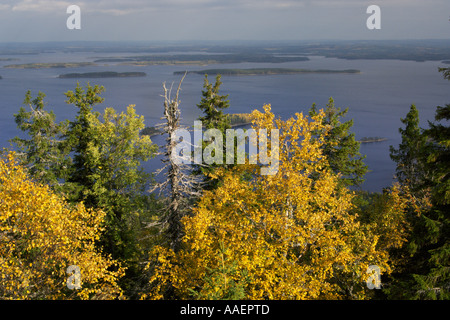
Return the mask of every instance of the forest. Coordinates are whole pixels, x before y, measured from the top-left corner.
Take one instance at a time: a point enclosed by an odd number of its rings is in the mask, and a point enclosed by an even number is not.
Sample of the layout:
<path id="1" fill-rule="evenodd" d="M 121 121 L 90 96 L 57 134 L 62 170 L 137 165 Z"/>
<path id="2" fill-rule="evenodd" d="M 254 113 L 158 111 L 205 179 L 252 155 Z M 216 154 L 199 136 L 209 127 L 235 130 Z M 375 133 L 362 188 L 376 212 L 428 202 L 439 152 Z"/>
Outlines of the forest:
<path id="1" fill-rule="evenodd" d="M 25 93 L 24 105 L 12 118 L 23 135 L 11 138 L 11 148 L 2 150 L 0 164 L 0 300 L 144 300 L 149 299 L 186 300 L 448 300 L 450 284 L 449 260 L 450 164 L 450 105 L 436 106 L 435 119 L 425 128 L 419 127 L 419 113 L 414 105 L 401 121 L 401 144 L 389 147 L 391 158 L 396 164 L 396 181 L 379 193 L 369 193 L 359 188 L 368 169 L 359 150 L 360 143 L 352 132 L 353 120 L 342 121 L 348 110 L 337 107 L 332 97 L 325 106 L 312 105 L 307 113 L 296 113 L 284 121 L 273 113 L 270 105 L 265 105 L 248 115 L 228 115 L 229 97 L 220 93 L 221 77 L 219 73 L 211 83 L 206 74 L 198 105 L 204 129 L 218 129 L 222 135 L 239 121 L 250 122 L 253 129 L 279 129 L 279 171 L 273 175 L 260 175 L 261 167 L 248 161 L 244 164 L 226 162 L 188 165 L 174 161 L 173 153 L 179 141 L 173 135 L 181 126 L 182 107 L 180 103 L 181 80 L 177 87 L 162 85 L 162 124 L 149 130 L 132 104 L 119 114 L 113 107 L 95 112 L 104 100 L 101 96 L 105 88 L 99 85 L 78 86 L 65 94 L 66 102 L 76 110 L 75 118 L 57 122 L 56 113 L 47 106 L 42 91 L 33 97 L 30 91 Z M 145 172 L 141 163 L 161 155 L 163 167 L 156 172 Z M 205 152 L 218 153 L 222 146 L 206 140 L 200 147 Z M 150 134 L 162 134 L 167 140 L 159 147 L 151 139 Z M 450 68 L 440 68 L 443 78 L 450 80 Z"/>

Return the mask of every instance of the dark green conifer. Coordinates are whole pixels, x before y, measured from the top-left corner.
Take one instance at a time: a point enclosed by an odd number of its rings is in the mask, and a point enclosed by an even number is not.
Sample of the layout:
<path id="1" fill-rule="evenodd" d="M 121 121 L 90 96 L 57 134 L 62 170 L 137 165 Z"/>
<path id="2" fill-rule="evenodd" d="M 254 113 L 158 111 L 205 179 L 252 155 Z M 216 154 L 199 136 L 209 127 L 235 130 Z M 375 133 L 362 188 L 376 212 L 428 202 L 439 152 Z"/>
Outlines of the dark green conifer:
<path id="1" fill-rule="evenodd" d="M 323 120 L 323 124 L 329 125 L 331 128 L 325 139 L 325 143 L 322 148 L 323 154 L 327 157 L 330 166 L 333 172 L 342 174 L 342 182 L 344 186 L 359 186 L 364 180 L 364 176 L 367 171 L 367 167 L 364 163 L 365 156 L 361 156 L 359 152 L 360 143 L 356 141 L 354 133 L 351 133 L 350 130 L 353 125 L 353 120 L 342 122 L 339 120 L 347 114 L 349 108 L 342 110 L 336 107 L 333 98 L 329 98 L 325 111 L 325 117 Z M 315 103 L 309 111 L 309 116 L 314 116 L 318 114 Z"/>

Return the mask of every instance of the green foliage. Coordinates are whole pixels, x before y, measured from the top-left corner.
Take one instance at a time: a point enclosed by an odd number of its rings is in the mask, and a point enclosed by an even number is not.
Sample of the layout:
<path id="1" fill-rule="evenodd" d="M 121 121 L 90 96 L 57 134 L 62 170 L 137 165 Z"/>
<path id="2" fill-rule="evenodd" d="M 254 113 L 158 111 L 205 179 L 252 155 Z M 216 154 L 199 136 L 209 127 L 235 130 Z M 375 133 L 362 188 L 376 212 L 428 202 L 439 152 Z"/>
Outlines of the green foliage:
<path id="1" fill-rule="evenodd" d="M 417 190 L 423 187 L 425 171 L 423 157 L 426 138 L 419 126 L 419 114 L 415 105 L 411 105 L 410 110 L 404 119 L 400 121 L 405 125 L 405 129 L 399 128 L 402 139 L 401 143 L 397 149 L 390 145 L 390 158 L 397 163 L 396 174 L 398 181 L 402 184 Z"/>
<path id="2" fill-rule="evenodd" d="M 151 204 L 154 200 L 144 193 L 151 182 L 151 176 L 143 170 L 140 163 L 153 157 L 157 148 L 147 135 L 140 135 L 140 131 L 145 128 L 143 116 L 137 115 L 133 106 L 128 106 L 126 111 L 119 114 L 112 108 L 105 108 L 103 115 L 92 108 L 104 101 L 99 95 L 104 91 L 104 87 L 87 85 L 85 90 L 78 83 L 76 89 L 66 93 L 67 103 L 73 104 L 78 110 L 75 120 L 54 124 L 55 115 L 44 110 L 43 93 L 33 100 L 28 91 L 25 102 L 33 109 L 28 113 L 22 108 L 16 117 L 16 121 L 20 129 L 28 134 L 28 139 L 13 139 L 22 152 L 23 163 L 29 167 L 33 178 L 42 183 L 49 183 L 71 203 L 83 202 L 88 208 L 101 208 L 106 214 L 104 221 L 105 229 L 99 243 L 105 252 L 111 254 L 114 259 L 124 261 L 128 268 L 127 274 L 137 273 L 139 256 L 144 248 L 140 248 L 135 234 L 147 220 L 151 220 Z"/>
<path id="3" fill-rule="evenodd" d="M 228 95 L 220 95 L 219 90 L 222 83 L 221 80 L 221 75 L 217 75 L 215 81 L 214 85 L 208 81 L 208 76 L 205 74 L 204 85 L 204 90 L 202 90 L 202 98 L 199 104 L 197 105 L 199 109 L 203 111 L 203 115 L 198 118 L 198 120 L 202 121 L 202 125 L 205 130 L 212 129 L 217 129 L 222 132 L 222 141 L 226 142 L 226 130 L 231 128 L 229 117 L 223 111 L 229 107 Z M 194 174 L 201 174 L 204 176 L 205 184 L 204 189 L 215 188 L 219 182 L 217 179 L 211 179 L 208 175 L 219 167 L 230 167 L 226 163 L 226 147 L 224 142 L 223 144 L 223 164 L 214 164 L 207 166 L 201 166 L 195 165 Z M 202 155 L 205 148 L 212 141 L 203 141 L 202 148 Z"/>
<path id="4" fill-rule="evenodd" d="M 65 170 L 70 164 L 70 159 L 68 159 L 68 151 L 64 142 L 63 137 L 67 130 L 68 126 L 68 120 L 59 124 L 55 123 L 55 113 L 46 111 L 44 100 L 45 94 L 41 92 L 33 99 L 29 90 L 25 97 L 24 103 L 31 111 L 26 111 L 25 107 L 21 107 L 18 113 L 14 115 L 16 123 L 19 129 L 28 135 L 29 139 L 17 137 L 13 138 L 11 142 L 16 145 L 19 151 L 18 156 L 21 160 L 21 164 L 27 167 L 30 174 L 35 179 L 43 183 L 54 185 L 58 185 L 58 179 L 65 176 Z"/>
<path id="5" fill-rule="evenodd" d="M 444 107 L 438 106 L 436 110 L 435 119 L 435 123 L 429 122 L 429 129 L 424 131 L 428 143 L 426 163 L 427 171 L 431 176 L 427 179 L 427 184 L 430 188 L 432 208 L 426 215 L 423 215 L 422 222 L 426 229 L 428 234 L 425 238 L 429 242 L 423 245 L 427 250 L 426 272 L 423 274 L 415 275 L 415 279 L 418 285 L 418 296 L 421 297 L 436 299 L 450 299 L 450 293 L 450 180 L 450 128 L 449 124 L 450 116 L 450 103 Z M 443 73 L 445 79 L 450 80 L 450 68 L 439 70 Z"/>
<path id="6" fill-rule="evenodd" d="M 436 123 L 429 122 L 429 129 L 421 130 L 418 126 L 418 113 L 413 106 L 404 121 L 406 128 L 400 131 L 402 135 L 402 143 L 399 149 L 395 151 L 393 158 L 397 163 L 397 167 L 400 171 L 399 180 L 406 185 L 410 185 L 416 200 L 422 204 L 416 212 L 411 208 L 409 218 L 412 229 L 405 255 L 409 255 L 402 270 L 395 274 L 391 286 L 386 292 L 390 298 L 422 299 L 449 299 L 450 277 L 450 244 L 449 240 L 450 230 L 449 218 L 450 212 L 450 128 L 447 122 L 450 118 L 450 104 L 445 107 L 437 107 L 435 118 Z M 446 79 L 450 79 L 449 69 L 440 69 Z"/>
<path id="7" fill-rule="evenodd" d="M 199 288 L 196 290 L 190 288 L 188 289 L 191 293 L 194 299 L 205 300 L 240 300 L 246 298 L 245 287 L 247 286 L 250 279 L 245 270 L 239 271 L 237 262 L 230 259 L 227 255 L 222 241 L 219 247 L 218 253 L 220 264 L 214 268 L 207 267 L 208 274 L 204 278 L 204 282 L 203 287 Z"/>
<path id="8" fill-rule="evenodd" d="M 67 142 L 74 154 L 73 159 L 74 164 L 70 173 L 68 181 L 80 184 L 85 186 L 89 189 L 92 188 L 92 184 L 88 178 L 92 173 L 91 169 L 88 164 L 89 162 L 89 154 L 88 150 L 91 139 L 90 130 L 91 125 L 87 116 L 92 113 L 95 105 L 102 103 L 105 100 L 98 95 L 104 91 L 104 87 L 95 86 L 93 87 L 88 84 L 86 94 L 78 82 L 75 91 L 69 91 L 65 94 L 67 98 L 66 103 L 75 105 L 78 110 L 75 120 L 70 122 L 69 129 L 66 136 Z M 99 116 L 98 111 L 94 115 Z"/>
<path id="9" fill-rule="evenodd" d="M 207 129 L 212 129 L 210 128 L 218 129 L 225 133 L 226 129 L 230 128 L 229 122 L 227 116 L 222 112 L 229 107 L 228 95 L 220 95 L 219 90 L 222 83 L 220 74 L 216 76 L 215 84 L 214 85 L 208 81 L 208 77 L 209 76 L 205 75 L 204 85 L 204 89 L 202 92 L 202 98 L 199 104 L 197 105 L 199 109 L 203 111 L 204 115 L 197 118 L 202 121 L 203 126 Z"/>
<path id="10" fill-rule="evenodd" d="M 367 171 L 367 166 L 363 163 L 364 157 L 359 152 L 360 143 L 355 140 L 355 135 L 349 131 L 353 124 L 353 120 L 342 122 L 339 120 L 347 114 L 348 108 L 342 111 L 336 107 L 333 98 L 330 98 L 325 110 L 325 117 L 323 120 L 323 124 L 331 127 L 331 129 L 325 137 L 325 143 L 322 148 L 323 153 L 328 158 L 329 164 L 334 173 L 342 174 L 341 181 L 344 186 L 355 186 L 359 185 L 364 181 L 363 177 Z M 314 103 L 309 112 L 310 117 L 315 116 L 319 113 Z M 316 135 L 320 136 L 324 132 L 317 132 Z"/>

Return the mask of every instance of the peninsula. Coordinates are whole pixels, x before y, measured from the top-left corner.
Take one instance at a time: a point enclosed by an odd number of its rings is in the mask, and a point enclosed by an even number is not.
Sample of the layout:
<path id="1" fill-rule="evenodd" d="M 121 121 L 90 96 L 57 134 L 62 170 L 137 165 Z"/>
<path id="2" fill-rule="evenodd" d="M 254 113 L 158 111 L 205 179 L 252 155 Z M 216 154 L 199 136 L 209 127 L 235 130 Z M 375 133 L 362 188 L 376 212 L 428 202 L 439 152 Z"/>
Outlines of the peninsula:
<path id="1" fill-rule="evenodd" d="M 106 71 L 104 72 L 99 72 L 77 73 L 73 73 L 63 74 L 59 75 L 59 78 L 112 78 L 133 77 L 142 77 L 146 76 L 146 73 L 142 72 L 123 72 L 119 73 L 119 72 Z"/>
<path id="2" fill-rule="evenodd" d="M 229 76 L 233 76 L 248 75 L 252 76 L 257 75 L 267 75 L 290 74 L 302 74 L 311 73 L 326 74 L 347 73 L 349 74 L 360 73 L 360 70 L 354 69 L 338 70 L 320 69 L 316 70 L 306 69 L 282 68 L 252 68 L 250 69 L 208 69 L 196 71 L 187 71 L 189 73 L 204 75 L 204 74 L 213 75 L 219 74 Z M 173 75 L 180 75 L 186 73 L 186 71 L 175 71 Z"/>

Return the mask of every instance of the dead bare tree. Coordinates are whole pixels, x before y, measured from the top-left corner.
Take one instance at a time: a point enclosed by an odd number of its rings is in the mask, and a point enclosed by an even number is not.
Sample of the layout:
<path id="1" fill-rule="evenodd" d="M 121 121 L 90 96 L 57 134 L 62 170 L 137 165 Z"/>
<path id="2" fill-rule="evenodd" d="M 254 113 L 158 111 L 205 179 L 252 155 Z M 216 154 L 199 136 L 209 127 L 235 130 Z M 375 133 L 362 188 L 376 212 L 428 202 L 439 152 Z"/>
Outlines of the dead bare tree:
<path id="1" fill-rule="evenodd" d="M 172 155 L 178 142 L 176 131 L 180 129 L 188 129 L 181 125 L 181 113 L 179 107 L 180 102 L 179 97 L 181 89 L 181 85 L 186 75 L 186 73 L 180 81 L 174 97 L 171 96 L 173 85 L 168 89 L 163 82 L 164 96 L 164 115 L 161 119 L 166 121 L 157 127 L 162 127 L 161 134 L 167 134 L 166 142 L 160 155 L 164 156 L 162 160 L 164 166 L 157 171 L 156 174 L 163 172 L 167 179 L 160 183 L 155 184 L 151 192 L 159 188 L 159 193 L 166 202 L 164 206 L 164 211 L 161 216 L 161 230 L 164 234 L 170 248 L 176 252 L 180 249 L 181 241 L 184 234 L 181 219 L 191 211 L 192 204 L 201 192 L 201 178 L 197 176 L 190 174 L 191 169 L 188 165 L 175 160 Z"/>

